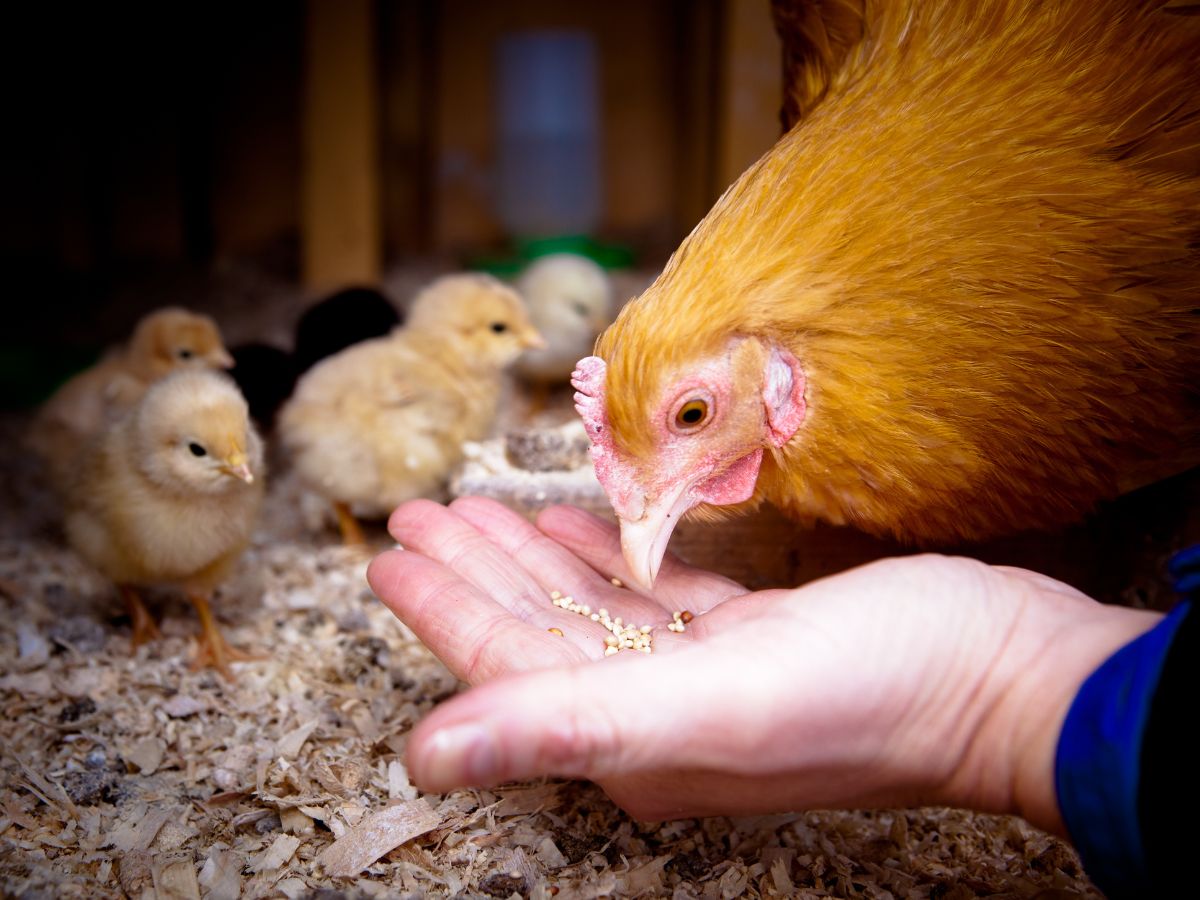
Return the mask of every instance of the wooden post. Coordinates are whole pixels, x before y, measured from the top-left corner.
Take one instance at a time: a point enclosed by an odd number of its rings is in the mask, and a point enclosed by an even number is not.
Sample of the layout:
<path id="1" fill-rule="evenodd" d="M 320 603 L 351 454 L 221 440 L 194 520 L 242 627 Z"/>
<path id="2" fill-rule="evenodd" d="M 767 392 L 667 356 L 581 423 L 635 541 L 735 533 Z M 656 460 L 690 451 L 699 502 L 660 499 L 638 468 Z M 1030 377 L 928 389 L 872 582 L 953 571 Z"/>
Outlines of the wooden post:
<path id="1" fill-rule="evenodd" d="M 327 290 L 351 283 L 377 283 L 381 273 L 380 179 L 378 137 L 378 93 L 372 0 L 308 0 L 303 118 L 302 208 L 302 278 L 307 287 Z"/>
<path id="2" fill-rule="evenodd" d="M 716 173 L 721 191 L 734 181 L 780 138 L 779 113 L 782 101 L 781 68 L 781 42 L 772 24 L 769 0 L 725 0 L 721 73 L 719 119 Z"/>

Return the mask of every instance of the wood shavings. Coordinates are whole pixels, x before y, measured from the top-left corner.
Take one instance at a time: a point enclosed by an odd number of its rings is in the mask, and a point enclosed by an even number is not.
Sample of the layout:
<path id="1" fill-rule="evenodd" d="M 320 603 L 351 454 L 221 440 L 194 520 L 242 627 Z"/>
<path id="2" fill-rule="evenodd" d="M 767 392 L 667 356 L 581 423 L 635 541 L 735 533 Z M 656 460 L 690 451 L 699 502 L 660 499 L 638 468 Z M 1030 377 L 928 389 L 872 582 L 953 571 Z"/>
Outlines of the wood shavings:
<path id="1" fill-rule="evenodd" d="M 301 842 L 299 838 L 289 834 L 282 834 L 277 836 L 271 844 L 251 866 L 251 871 L 255 873 L 274 872 L 279 869 L 291 859 Z"/>
<path id="2" fill-rule="evenodd" d="M 293 759 L 298 756 L 304 744 L 318 725 L 318 721 L 314 719 L 286 733 L 276 743 L 275 754 L 284 759 Z"/>
<path id="3" fill-rule="evenodd" d="M 158 897 L 173 900 L 201 900 L 200 886 L 195 869 L 190 860 L 180 859 L 152 868 L 155 891 Z"/>
<path id="4" fill-rule="evenodd" d="M 152 775 L 161 766 L 165 753 L 165 743 L 157 737 L 146 737 L 133 745 L 124 752 L 124 759 L 145 775 Z"/>
<path id="5" fill-rule="evenodd" d="M 317 861 L 331 877 L 350 877 L 359 873 L 385 854 L 407 841 L 437 827 L 443 818 L 423 800 L 415 800 L 386 808 L 369 816 L 359 825 L 337 840 L 320 854 Z"/>
<path id="6" fill-rule="evenodd" d="M 611 507 L 596 477 L 587 451 L 588 441 L 581 422 L 572 414 L 565 424 L 541 430 L 513 430 L 506 437 L 464 445 L 464 461 L 450 479 L 449 492 L 452 497 L 472 495 L 492 497 L 531 517 L 547 506 L 564 503 L 587 509 L 611 517 Z"/>
<path id="7" fill-rule="evenodd" d="M 288 833 L 294 835 L 312 835 L 315 831 L 314 819 L 298 808 L 290 807 L 281 810 L 279 814 L 282 828 Z"/>
<path id="8" fill-rule="evenodd" d="M 404 763 L 399 759 L 395 759 L 388 762 L 387 768 L 388 790 L 388 795 L 390 799 L 412 800 L 417 798 L 418 792 L 416 788 L 412 783 Z"/>
<path id="9" fill-rule="evenodd" d="M 170 718 L 185 718 L 209 709 L 209 703 L 204 699 L 182 694 L 176 694 L 163 703 L 162 709 Z"/>
<path id="10" fill-rule="evenodd" d="M 115 829 L 110 832 L 105 846 L 109 846 L 120 853 L 148 850 L 162 828 L 168 820 L 179 814 L 178 807 L 164 806 L 153 808 L 141 803 L 131 816 L 119 823 Z"/>

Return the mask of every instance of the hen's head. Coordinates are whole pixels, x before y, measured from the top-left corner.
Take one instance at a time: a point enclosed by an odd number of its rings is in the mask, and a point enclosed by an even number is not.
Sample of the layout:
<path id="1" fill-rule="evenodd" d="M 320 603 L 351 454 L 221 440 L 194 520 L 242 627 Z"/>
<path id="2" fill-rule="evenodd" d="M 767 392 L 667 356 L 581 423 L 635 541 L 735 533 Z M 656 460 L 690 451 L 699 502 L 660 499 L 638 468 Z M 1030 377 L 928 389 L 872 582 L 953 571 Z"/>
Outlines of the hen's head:
<path id="1" fill-rule="evenodd" d="M 796 357 L 770 338 L 726 333 L 722 336 L 681 347 L 679 353 L 656 356 L 654 364 L 601 342 L 601 350 L 613 360 L 611 367 L 598 356 L 581 360 L 573 377 L 576 405 L 590 437 L 596 473 L 618 516 L 624 555 L 635 583 L 647 590 L 652 585 L 674 527 L 685 512 L 702 505 L 727 506 L 753 500 L 765 451 L 785 445 L 801 426 L 805 416 L 805 375 Z"/>
<path id="2" fill-rule="evenodd" d="M 185 494 L 217 494 L 244 489 L 261 478 L 263 467 L 262 443 L 250 422 L 247 403 L 232 380 L 221 374 L 200 370 L 187 370 L 172 374 L 153 385 L 143 397 L 131 418 L 133 462 L 150 480 L 174 493 Z"/>
<path id="3" fill-rule="evenodd" d="M 129 343 L 126 358 L 145 380 L 154 380 L 178 368 L 193 367 L 227 369 L 232 367 L 233 359 L 224 347 L 220 333 L 214 321 L 210 317 L 179 308 L 169 307 L 152 312 L 139 321 Z"/>

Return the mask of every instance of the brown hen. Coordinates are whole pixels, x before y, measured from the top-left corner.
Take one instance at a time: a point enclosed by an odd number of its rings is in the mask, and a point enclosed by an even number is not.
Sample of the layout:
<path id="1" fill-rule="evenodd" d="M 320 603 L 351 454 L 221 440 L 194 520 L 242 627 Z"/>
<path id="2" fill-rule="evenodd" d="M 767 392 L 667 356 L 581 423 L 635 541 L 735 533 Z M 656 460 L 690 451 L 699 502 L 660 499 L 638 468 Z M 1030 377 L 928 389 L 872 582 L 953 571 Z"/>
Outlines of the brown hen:
<path id="1" fill-rule="evenodd" d="M 591 434 L 597 470 L 619 517 L 629 566 L 641 583 L 651 584 L 674 523 L 688 510 L 745 509 L 767 500 L 804 520 L 820 519 L 914 542 L 970 540 L 1069 522 L 1125 488 L 1179 471 L 1200 457 L 1197 420 L 1200 331 L 1200 22 L 1184 4 L 1111 0 L 1032 3 L 1021 0 L 789 3 L 789 113 L 804 119 L 726 192 L 643 295 L 629 303 L 576 373 L 579 407 Z"/>

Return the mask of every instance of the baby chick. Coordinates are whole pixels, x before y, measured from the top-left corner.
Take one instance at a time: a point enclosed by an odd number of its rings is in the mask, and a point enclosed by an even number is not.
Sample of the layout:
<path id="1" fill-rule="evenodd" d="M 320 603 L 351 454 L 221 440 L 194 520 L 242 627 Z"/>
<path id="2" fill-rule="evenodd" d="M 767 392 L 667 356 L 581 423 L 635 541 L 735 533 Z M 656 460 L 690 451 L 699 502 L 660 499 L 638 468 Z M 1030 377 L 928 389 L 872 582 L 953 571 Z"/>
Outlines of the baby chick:
<path id="1" fill-rule="evenodd" d="M 228 377 L 211 371 L 189 369 L 171 374 L 152 385 L 128 415 L 99 435 L 86 449 L 66 492 L 65 530 L 72 548 L 118 585 L 133 618 L 135 647 L 158 632 L 135 590 L 142 585 L 165 584 L 181 586 L 199 614 L 203 629 L 200 662 L 209 662 L 229 677 L 229 661 L 246 657 L 226 644 L 208 607 L 212 591 L 247 545 L 262 502 L 263 447 L 250 423 L 246 401 Z"/>
<path id="2" fill-rule="evenodd" d="M 548 344 L 545 348 L 524 353 L 514 370 L 527 381 L 545 386 L 568 382 L 578 360 L 591 354 L 598 334 L 612 322 L 612 285 L 602 267 L 586 257 L 570 253 L 557 253 L 538 258 L 523 272 L 517 282 L 517 287 L 528 305 L 531 319 Z"/>
<path id="3" fill-rule="evenodd" d="M 500 373 L 526 349 L 544 346 L 517 293 L 488 275 L 452 275 L 437 280 L 415 297 L 406 325 L 387 336 L 358 343 L 322 361 L 302 377 L 279 419 L 279 432 L 300 478 L 309 488 L 331 500 L 346 544 L 364 542 L 354 516 L 384 516 L 402 501 L 439 493 L 449 472 L 461 459 L 463 441 L 482 439 L 493 421 L 501 388 Z"/>
<path id="4" fill-rule="evenodd" d="M 366 287 L 353 287 L 341 290 L 319 301 L 305 310 L 296 325 L 293 354 L 296 372 L 303 373 L 320 361 L 358 342 L 387 334 L 401 323 L 401 316 L 388 297 L 379 291 Z"/>
<path id="5" fill-rule="evenodd" d="M 67 381 L 44 403 L 31 428 L 27 443 L 46 463 L 51 484 L 62 492 L 76 465 L 80 446 L 118 419 L 138 401 L 149 385 L 178 368 L 230 368 L 234 361 L 225 349 L 217 326 L 210 317 L 173 307 L 152 312 L 140 320 L 127 344 L 112 349 L 95 365 Z"/>
<path id="6" fill-rule="evenodd" d="M 234 347 L 232 353 L 235 363 L 231 374 L 249 403 L 252 418 L 265 432 L 270 433 L 279 409 L 292 392 L 298 377 L 318 362 L 356 343 L 386 334 L 401 323 L 400 313 L 384 294 L 371 288 L 355 287 L 341 290 L 317 302 L 305 311 L 296 326 L 292 353 L 267 343 L 251 343 Z"/>

